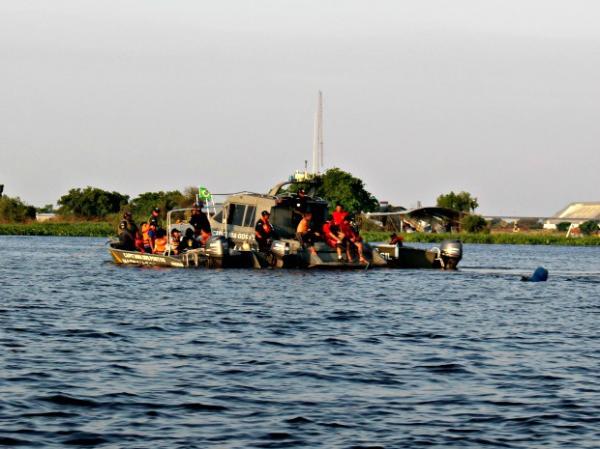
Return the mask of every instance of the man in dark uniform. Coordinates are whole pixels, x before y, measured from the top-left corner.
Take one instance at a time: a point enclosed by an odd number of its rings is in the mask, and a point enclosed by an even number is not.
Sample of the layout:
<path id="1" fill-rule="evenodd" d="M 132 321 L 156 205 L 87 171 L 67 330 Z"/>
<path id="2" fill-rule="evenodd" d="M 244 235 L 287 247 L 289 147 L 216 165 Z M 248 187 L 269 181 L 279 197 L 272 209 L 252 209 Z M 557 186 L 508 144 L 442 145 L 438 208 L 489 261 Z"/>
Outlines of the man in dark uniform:
<path id="1" fill-rule="evenodd" d="M 119 225 L 119 249 L 130 251 L 136 251 L 135 241 L 134 237 L 127 228 L 126 220 L 122 220 Z"/>
<path id="2" fill-rule="evenodd" d="M 266 253 L 268 253 L 271 247 L 272 242 L 274 238 L 277 238 L 276 232 L 273 226 L 269 221 L 270 213 L 265 210 L 261 212 L 261 219 L 258 220 L 255 226 L 255 238 L 257 242 L 259 247 L 259 251 Z"/>
<path id="3" fill-rule="evenodd" d="M 190 250 L 196 249 L 200 246 L 194 235 L 194 231 L 190 228 L 187 228 L 184 236 L 181 240 L 178 247 L 178 252 L 181 253 Z"/>
<path id="4" fill-rule="evenodd" d="M 204 246 L 208 240 L 212 236 L 211 226 L 207 216 L 202 210 L 202 202 L 194 204 L 192 211 L 192 215 L 189 222 L 194 228 L 196 237 L 199 237 Z"/>

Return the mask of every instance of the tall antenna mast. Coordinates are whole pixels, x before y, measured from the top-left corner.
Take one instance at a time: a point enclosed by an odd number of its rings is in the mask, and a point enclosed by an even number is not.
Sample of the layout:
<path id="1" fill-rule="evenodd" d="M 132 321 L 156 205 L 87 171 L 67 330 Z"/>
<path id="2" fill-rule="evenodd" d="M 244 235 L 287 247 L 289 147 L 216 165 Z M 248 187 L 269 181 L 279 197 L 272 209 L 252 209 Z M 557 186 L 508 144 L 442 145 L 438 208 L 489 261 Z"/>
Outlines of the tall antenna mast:
<path id="1" fill-rule="evenodd" d="M 324 165 L 323 146 L 323 105 L 322 92 L 318 91 L 318 100 L 317 109 L 315 115 L 313 149 L 313 174 L 316 175 L 320 174 L 320 168 Z"/>

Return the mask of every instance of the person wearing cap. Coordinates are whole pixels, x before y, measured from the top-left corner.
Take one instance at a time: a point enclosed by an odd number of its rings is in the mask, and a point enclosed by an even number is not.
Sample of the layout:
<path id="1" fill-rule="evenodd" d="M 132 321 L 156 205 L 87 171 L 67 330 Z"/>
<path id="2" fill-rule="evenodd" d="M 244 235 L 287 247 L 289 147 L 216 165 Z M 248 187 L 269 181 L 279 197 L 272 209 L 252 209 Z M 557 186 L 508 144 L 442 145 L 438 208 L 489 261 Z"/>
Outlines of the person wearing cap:
<path id="1" fill-rule="evenodd" d="M 192 211 L 192 215 L 189 222 L 194 228 L 194 233 L 204 246 L 208 240 L 212 236 L 211 226 L 207 216 L 202 210 L 203 203 L 199 202 L 194 204 Z"/>
<path id="2" fill-rule="evenodd" d="M 137 226 L 136 226 L 131 217 L 131 212 L 127 211 L 123 213 L 123 218 L 119 224 L 119 239 L 121 246 L 126 246 L 127 251 L 136 251 L 135 242 L 135 237 L 138 232 Z"/>
<path id="3" fill-rule="evenodd" d="M 119 248 L 123 250 L 130 251 L 134 251 L 136 250 L 134 237 L 127 228 L 127 224 L 125 220 L 122 220 L 119 225 Z"/>
<path id="4" fill-rule="evenodd" d="M 259 248 L 259 251 L 266 253 L 268 253 L 271 247 L 272 242 L 274 238 L 277 238 L 275 229 L 269 220 L 270 218 L 270 213 L 264 209 L 261 213 L 261 219 L 258 220 L 255 226 L 255 238 Z"/>

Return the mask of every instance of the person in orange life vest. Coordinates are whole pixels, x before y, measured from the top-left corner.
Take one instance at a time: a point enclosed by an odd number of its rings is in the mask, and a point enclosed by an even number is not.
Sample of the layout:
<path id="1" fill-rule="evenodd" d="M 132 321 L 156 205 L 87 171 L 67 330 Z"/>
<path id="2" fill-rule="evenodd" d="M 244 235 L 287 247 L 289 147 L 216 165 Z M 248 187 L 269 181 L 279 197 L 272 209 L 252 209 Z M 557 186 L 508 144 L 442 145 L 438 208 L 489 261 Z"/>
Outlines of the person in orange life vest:
<path id="1" fill-rule="evenodd" d="M 350 244 L 347 245 L 347 252 L 348 262 L 352 262 L 352 256 L 351 249 L 352 246 L 356 247 L 358 254 L 360 263 L 368 263 L 363 254 L 363 246 L 362 239 L 358 233 L 352 228 L 350 221 L 350 217 L 346 215 L 342 223 L 341 228 L 343 234 L 348 240 Z"/>
<path id="2" fill-rule="evenodd" d="M 315 241 L 320 237 L 320 233 L 312 230 L 311 228 L 312 212 L 307 212 L 303 214 L 303 219 L 299 223 L 297 227 L 296 233 L 296 237 L 303 247 L 308 249 L 312 254 L 317 254 L 314 245 Z"/>
<path id="3" fill-rule="evenodd" d="M 156 232 L 156 237 L 154 240 L 153 250 L 153 254 L 164 254 L 167 248 L 168 240 L 165 229 L 159 228 Z"/>
<path id="4" fill-rule="evenodd" d="M 147 223 L 142 224 L 142 233 L 144 249 L 144 252 L 149 253 L 153 253 L 154 241 L 156 237 L 156 232 L 158 227 L 156 219 L 149 219 L 151 220 Z"/>
<path id="5" fill-rule="evenodd" d="M 255 239 L 259 247 L 259 251 L 266 253 L 268 253 L 271 247 L 272 242 L 274 238 L 277 238 L 277 234 L 273 226 L 269 221 L 270 213 L 265 210 L 261 212 L 261 219 L 258 220 L 255 226 Z"/>
<path id="6" fill-rule="evenodd" d="M 342 249 L 344 245 L 344 239 L 339 237 L 340 231 L 339 227 L 333 221 L 332 215 L 328 220 L 324 223 L 322 228 L 323 232 L 324 240 L 330 247 L 335 248 L 338 256 L 338 260 L 342 260 Z"/>
<path id="7" fill-rule="evenodd" d="M 194 204 L 192 211 L 192 215 L 189 222 L 194 228 L 194 232 L 195 236 L 199 239 L 202 245 L 205 245 L 208 240 L 212 235 L 211 226 L 207 216 L 202 210 L 203 202 L 199 202 Z"/>

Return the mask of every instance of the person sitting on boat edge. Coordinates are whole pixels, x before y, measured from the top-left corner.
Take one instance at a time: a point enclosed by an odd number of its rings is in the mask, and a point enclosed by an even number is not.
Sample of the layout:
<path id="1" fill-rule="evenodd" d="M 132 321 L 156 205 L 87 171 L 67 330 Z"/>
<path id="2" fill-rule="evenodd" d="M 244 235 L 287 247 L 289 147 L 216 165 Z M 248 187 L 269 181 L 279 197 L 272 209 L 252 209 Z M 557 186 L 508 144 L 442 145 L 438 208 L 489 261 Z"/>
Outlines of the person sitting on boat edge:
<path id="1" fill-rule="evenodd" d="M 194 235 L 194 230 L 191 228 L 187 228 L 184 236 L 180 241 L 178 249 L 179 253 L 182 253 L 186 251 L 196 249 L 200 246 Z"/>
<path id="2" fill-rule="evenodd" d="M 204 246 L 212 234 L 211 226 L 207 216 L 202 210 L 203 205 L 202 201 L 194 204 L 192 211 L 192 215 L 189 222 L 194 228 L 194 232 L 195 236 L 199 239 L 201 244 Z"/>
<path id="3" fill-rule="evenodd" d="M 348 240 L 347 251 L 348 262 L 352 262 L 352 247 L 355 247 L 357 250 L 360 263 L 368 263 L 363 254 L 363 247 L 362 238 L 357 231 L 356 232 L 351 223 L 351 217 L 348 215 L 346 215 L 343 220 L 341 227 L 343 233 Z"/>
<path id="4" fill-rule="evenodd" d="M 343 259 L 342 250 L 346 243 L 343 235 L 340 231 L 339 226 L 335 224 L 331 215 L 330 215 L 327 221 L 323 225 L 322 229 L 325 242 L 331 247 L 336 249 L 339 262 Z"/>
<path id="5" fill-rule="evenodd" d="M 165 230 L 159 227 L 156 232 L 156 237 L 153 243 L 153 249 L 152 254 L 159 254 L 163 255 L 167 248 L 168 239 Z"/>
<path id="6" fill-rule="evenodd" d="M 270 213 L 266 210 L 261 211 L 261 219 L 258 220 L 255 226 L 255 239 L 258 245 L 260 252 L 267 253 L 270 251 L 271 246 L 273 239 L 277 238 L 277 234 L 273 226 L 269 221 Z"/>
<path id="7" fill-rule="evenodd" d="M 318 232 L 312 230 L 311 227 L 312 214 L 310 211 L 305 213 L 304 214 L 302 219 L 299 223 L 296 230 L 296 235 L 297 239 L 304 248 L 308 249 L 311 253 L 316 255 L 316 251 L 313 244 L 317 241 L 320 236 Z"/>

